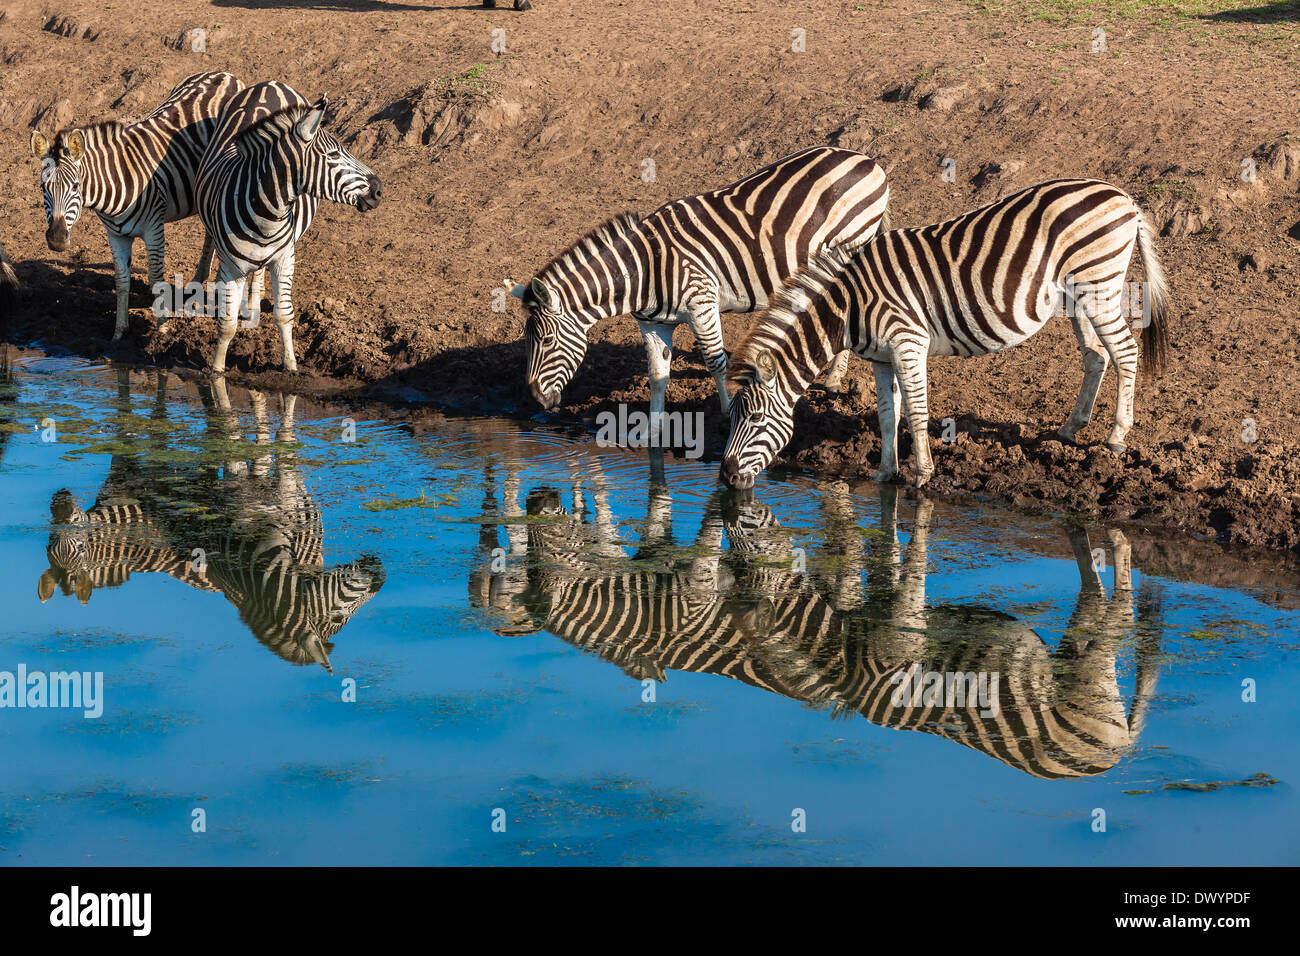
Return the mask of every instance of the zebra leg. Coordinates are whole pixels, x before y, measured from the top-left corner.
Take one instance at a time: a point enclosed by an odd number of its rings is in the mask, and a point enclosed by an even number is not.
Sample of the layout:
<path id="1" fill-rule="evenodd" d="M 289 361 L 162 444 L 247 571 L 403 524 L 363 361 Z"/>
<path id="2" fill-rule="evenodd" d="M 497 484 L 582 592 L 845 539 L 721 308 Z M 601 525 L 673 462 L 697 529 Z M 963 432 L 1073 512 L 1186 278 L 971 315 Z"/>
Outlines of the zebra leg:
<path id="1" fill-rule="evenodd" d="M 672 355 L 672 339 L 674 327 L 672 324 L 638 320 L 645 344 L 648 359 L 649 371 L 651 428 L 653 435 L 662 424 L 662 416 L 665 409 L 666 395 L 670 374 Z"/>
<path id="2" fill-rule="evenodd" d="M 837 354 L 824 381 L 826 391 L 836 393 L 841 390 L 842 381 L 849 364 L 850 350 L 844 350 Z"/>
<path id="3" fill-rule="evenodd" d="M 154 316 L 159 319 L 158 331 L 166 331 L 167 321 L 174 313 L 171 305 L 172 293 L 160 294 L 154 291 L 165 285 L 171 290 L 165 276 L 165 244 L 163 223 L 160 221 L 149 225 L 143 237 L 146 251 L 148 274 L 148 284 L 151 292 L 157 296 L 153 305 Z"/>
<path id="4" fill-rule="evenodd" d="M 696 293 L 690 309 L 690 322 L 704 361 L 717 386 L 722 414 L 728 414 L 730 407 L 730 395 L 726 387 L 726 374 L 729 358 L 724 346 L 716 288 L 712 288 L 703 295 Z"/>
<path id="5" fill-rule="evenodd" d="M 275 317 L 280 329 L 283 346 L 283 362 L 286 371 L 294 372 L 298 370 L 293 346 L 292 329 L 294 318 L 291 295 L 294 269 L 294 250 L 291 245 L 282 255 L 270 263 L 270 267 Z"/>
<path id="6" fill-rule="evenodd" d="M 880 470 L 871 476 L 876 482 L 888 482 L 895 478 L 898 472 L 897 435 L 899 392 L 893 366 L 886 362 L 873 362 L 878 412 L 881 434 L 881 457 Z"/>
<path id="7" fill-rule="evenodd" d="M 1139 349 L 1137 342 L 1118 304 L 1120 300 L 1120 288 L 1116 287 L 1111 294 L 1102 298 L 1102 302 L 1115 304 L 1115 308 L 1108 308 L 1106 318 L 1092 318 L 1093 327 L 1115 366 L 1117 377 L 1117 394 L 1114 426 L 1106 442 L 1107 448 L 1119 455 L 1125 451 L 1124 438 L 1132 426 L 1135 388 Z"/>
<path id="8" fill-rule="evenodd" d="M 893 367 L 901 388 L 903 405 L 913 440 L 916 468 L 915 487 L 920 488 L 928 482 L 934 470 L 929 444 L 928 429 L 927 350 L 911 343 L 894 349 Z"/>
<path id="9" fill-rule="evenodd" d="M 210 233 L 205 228 L 202 246 L 192 282 L 201 285 L 205 284 L 210 272 L 214 249 L 213 241 Z"/>
<path id="10" fill-rule="evenodd" d="M 110 232 L 108 237 L 112 256 L 114 263 L 116 299 L 117 308 L 115 329 L 112 338 L 113 343 L 119 341 L 127 330 L 129 322 L 130 266 L 133 237 Z"/>
<path id="11" fill-rule="evenodd" d="M 266 269 L 258 269 L 249 278 L 246 299 L 243 305 L 242 316 L 243 328 L 257 328 L 260 324 L 260 305 L 262 297 L 264 280 Z"/>
<path id="12" fill-rule="evenodd" d="M 1091 321 L 1080 315 L 1077 306 L 1072 312 L 1071 318 L 1083 357 L 1084 367 L 1084 377 L 1075 406 L 1067 421 L 1059 430 L 1058 434 L 1065 440 L 1073 443 L 1079 430 L 1088 424 L 1092 415 L 1100 383 L 1109 364 L 1109 358 L 1092 327 Z"/>
<path id="13" fill-rule="evenodd" d="M 218 279 L 220 286 L 218 293 L 218 338 L 212 365 L 212 372 L 219 374 L 225 371 L 228 348 L 236 333 L 239 323 L 240 304 L 243 297 L 247 276 L 230 277 L 224 265 L 219 272 Z"/>

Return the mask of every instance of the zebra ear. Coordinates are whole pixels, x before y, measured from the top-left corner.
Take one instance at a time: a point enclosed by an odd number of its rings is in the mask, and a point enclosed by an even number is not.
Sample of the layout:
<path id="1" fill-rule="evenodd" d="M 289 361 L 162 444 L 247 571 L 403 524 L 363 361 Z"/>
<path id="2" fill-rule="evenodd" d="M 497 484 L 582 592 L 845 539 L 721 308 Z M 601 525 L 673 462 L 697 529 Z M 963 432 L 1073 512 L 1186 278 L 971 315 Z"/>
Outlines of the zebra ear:
<path id="1" fill-rule="evenodd" d="M 755 362 L 755 369 L 758 382 L 765 386 L 771 384 L 775 376 L 775 362 L 770 351 L 765 350 L 759 353 Z"/>
<path id="2" fill-rule="evenodd" d="M 52 569 L 46 569 L 40 576 L 38 583 L 38 595 L 41 603 L 45 603 L 54 593 L 56 586 L 56 580 L 55 575 Z"/>
<path id="3" fill-rule="evenodd" d="M 85 153 L 85 143 L 84 134 L 79 130 L 73 130 L 67 137 L 67 149 L 73 161 L 79 161 Z"/>
<path id="4" fill-rule="evenodd" d="M 30 142 L 32 155 L 38 159 L 43 158 L 49 153 L 50 147 L 49 141 L 37 130 L 33 130 Z"/>
<path id="5" fill-rule="evenodd" d="M 295 125 L 295 131 L 300 140 L 309 144 L 314 141 L 320 130 L 327 105 L 327 97 L 322 96 L 320 100 L 314 105 L 309 110 Z"/>
<path id="6" fill-rule="evenodd" d="M 557 301 L 553 290 L 548 286 L 539 278 L 534 278 L 530 284 L 530 290 L 535 300 L 540 304 L 546 307 L 554 309 Z"/>
<path id="7" fill-rule="evenodd" d="M 527 291 L 525 286 L 521 284 L 516 284 L 510 291 L 511 295 L 518 299 L 523 300 Z"/>
<path id="8" fill-rule="evenodd" d="M 93 591 L 93 585 L 87 574 L 80 573 L 74 576 L 74 592 L 82 605 L 87 604 Z"/>

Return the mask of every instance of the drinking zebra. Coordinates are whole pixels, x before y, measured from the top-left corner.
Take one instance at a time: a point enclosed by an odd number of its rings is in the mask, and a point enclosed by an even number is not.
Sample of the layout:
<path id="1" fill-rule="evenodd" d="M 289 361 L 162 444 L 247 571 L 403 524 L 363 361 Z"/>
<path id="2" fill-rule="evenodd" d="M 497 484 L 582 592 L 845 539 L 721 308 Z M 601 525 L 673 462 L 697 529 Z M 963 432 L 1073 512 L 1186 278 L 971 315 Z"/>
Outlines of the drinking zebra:
<path id="1" fill-rule="evenodd" d="M 1136 244 L 1145 270 L 1150 322 L 1143 334 L 1151 367 L 1158 371 L 1166 359 L 1166 281 L 1154 248 L 1152 228 L 1137 204 L 1121 190 L 1099 181 L 1063 180 L 1039 184 L 944 223 L 883 233 L 853 253 L 834 250 L 813 259 L 758 318 L 733 357 L 729 378 L 740 386 L 731 409 L 732 427 L 720 471 L 720 482 L 746 488 L 792 436 L 794 404 L 819 371 L 844 347 L 873 362 L 882 442 L 879 480 L 888 481 L 897 474 L 897 423 L 899 395 L 914 439 L 917 487 L 924 485 L 934 471 L 928 441 L 927 358 L 931 355 L 979 356 L 1019 344 L 1045 324 L 1065 301 L 1083 355 L 1085 372 L 1078 399 L 1060 434 L 1070 442 L 1090 420 L 1101 378 L 1112 361 L 1118 374 L 1115 421 L 1106 445 L 1118 454 L 1133 420 L 1133 402 L 1139 350 L 1121 307 L 1125 276 Z"/>
<path id="2" fill-rule="evenodd" d="M 530 311 L 526 327 L 527 383 L 534 398 L 545 408 L 554 408 L 585 356 L 590 328 L 602 318 L 630 313 L 638 320 L 648 356 L 651 415 L 663 412 L 671 364 L 673 327 L 688 322 L 716 384 L 724 413 L 730 403 L 725 381 L 728 356 L 723 343 L 720 312 L 750 312 L 765 307 L 774 291 L 814 254 L 833 247 L 855 248 L 886 225 L 888 187 L 883 169 L 868 157 L 854 151 L 822 146 L 796 152 L 720 190 L 670 201 L 643 219 L 626 213 L 593 230 L 543 268 L 529 284 L 511 290 Z M 828 388 L 838 388 L 842 365 L 828 379 Z"/>
<path id="3" fill-rule="evenodd" d="M 322 516 L 289 451 L 273 452 L 266 396 L 250 390 L 256 438 L 245 453 L 232 450 L 228 459 L 180 471 L 148 462 L 148 449 L 133 447 L 115 456 L 94 506 L 82 511 L 65 489 L 50 502 L 53 525 L 47 550 L 50 568 L 41 574 L 37 591 L 44 602 L 58 589 L 86 603 L 97 588 L 121 586 L 135 573 L 164 573 L 196 589 L 223 594 L 258 640 L 283 659 L 296 664 L 318 663 L 329 672 L 333 637 L 382 586 L 385 574 L 379 559 L 367 554 L 345 565 L 325 568 Z M 235 450 L 245 442 L 222 377 L 199 385 L 210 436 Z M 286 394 L 276 442 L 293 442 L 296 396 Z M 130 389 L 125 374 L 119 393 L 123 421 L 130 418 Z M 166 417 L 164 380 L 160 374 L 154 417 Z"/>
<path id="4" fill-rule="evenodd" d="M 266 82 L 247 87 L 229 101 L 199 169 L 198 208 L 219 259 L 218 334 L 212 370 L 224 372 L 228 347 L 238 326 L 238 307 L 251 275 L 266 266 L 270 271 L 276 320 L 282 333 L 284 369 L 297 371 L 292 336 L 294 314 L 291 298 L 296 243 L 308 229 L 321 199 L 352 205 L 365 212 L 376 206 L 383 191 L 379 180 L 370 169 L 353 157 L 323 125 L 327 99 L 323 96 L 313 105 L 285 83 Z M 254 279 L 254 290 L 260 300 L 260 282 Z"/>
<path id="5" fill-rule="evenodd" d="M 1052 650 L 1030 626 L 996 609 L 972 604 L 930 606 L 925 598 L 932 502 L 919 499 L 907 547 L 899 548 L 896 487 L 881 487 L 880 535 L 865 546 L 844 486 L 823 488 L 826 551 L 812 556 L 806 573 L 795 564 L 791 537 L 765 505 L 718 494 L 710 502 L 692 548 L 673 547 L 661 495 L 652 497 L 649 531 L 622 561 L 587 559 L 592 543 L 608 539 L 578 508 L 566 514 L 556 489 L 535 489 L 528 497 L 528 522 L 524 578 L 505 590 L 493 586 L 522 556 L 511 555 L 503 572 L 471 574 L 470 599 L 498 633 L 517 636 L 544 630 L 641 680 L 665 681 L 669 670 L 719 675 L 843 716 L 857 713 L 878 726 L 931 733 L 976 750 L 1031 776 L 1052 779 L 1097 775 L 1112 768 L 1137 740 L 1158 676 L 1158 605 L 1149 599 L 1137 601 L 1146 618 L 1138 631 L 1136 692 L 1127 714 L 1117 678 L 1118 651 L 1135 627 L 1130 550 L 1123 533 L 1110 531 L 1116 581 L 1110 596 L 1101 584 L 1086 531 L 1066 527 L 1081 579 L 1078 600 L 1059 646 Z M 910 692 L 916 675 L 1000 675 L 982 702 L 975 693 L 951 700 Z M 724 532 L 731 549 L 721 550 Z"/>
<path id="6" fill-rule="evenodd" d="M 57 131 L 51 140 L 34 130 L 31 137 L 31 152 L 41 163 L 41 181 L 47 225 L 46 240 L 50 249 L 60 253 L 68 248 L 71 230 L 86 208 L 96 212 L 105 225 L 114 264 L 117 310 L 113 341 L 120 340 L 128 328 L 131 247 L 138 237 L 145 242 L 150 288 L 164 282 L 164 224 L 189 217 L 195 212 L 195 182 L 201 158 L 210 141 L 223 105 L 244 86 L 229 73 L 210 72 L 192 75 L 175 87 L 164 102 L 148 116 L 130 125 L 114 121 Z M 206 281 L 212 253 L 211 237 L 206 235 L 195 274 L 195 282 Z"/>

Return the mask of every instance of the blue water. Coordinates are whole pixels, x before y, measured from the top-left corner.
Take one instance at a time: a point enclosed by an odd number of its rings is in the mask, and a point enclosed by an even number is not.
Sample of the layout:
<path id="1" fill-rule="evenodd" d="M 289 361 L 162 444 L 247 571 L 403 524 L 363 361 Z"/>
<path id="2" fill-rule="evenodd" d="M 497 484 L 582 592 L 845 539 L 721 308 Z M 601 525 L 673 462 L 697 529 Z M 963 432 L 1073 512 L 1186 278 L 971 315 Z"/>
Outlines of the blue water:
<path id="1" fill-rule="evenodd" d="M 1299 864 L 1300 590 L 1294 577 L 1249 578 L 1250 563 L 1205 550 L 1198 581 L 1172 576 L 1149 535 L 920 499 L 906 490 L 763 478 L 751 500 L 720 499 L 709 463 L 670 458 L 652 496 L 645 453 L 597 448 L 589 438 L 505 420 L 389 416 L 179 378 L 104 367 L 16 352 L 0 400 L 0 670 L 103 672 L 103 716 L 66 708 L 0 708 L 0 862 L 7 864 Z M 948 664 L 1000 674 L 1002 713 L 1039 715 L 1017 724 L 922 707 L 866 706 L 853 676 Z M 294 627 L 240 570 L 268 579 L 285 560 L 281 581 L 337 582 L 345 597 Z M 50 517 L 63 489 L 85 516 L 99 503 L 138 508 L 149 523 L 87 525 Z M 620 597 L 601 632 L 564 629 L 594 593 Z M 46 551 L 53 539 L 87 543 L 82 566 Z M 198 542 L 208 545 L 204 571 L 182 570 Z M 287 407 L 294 429 L 276 441 Z"/>

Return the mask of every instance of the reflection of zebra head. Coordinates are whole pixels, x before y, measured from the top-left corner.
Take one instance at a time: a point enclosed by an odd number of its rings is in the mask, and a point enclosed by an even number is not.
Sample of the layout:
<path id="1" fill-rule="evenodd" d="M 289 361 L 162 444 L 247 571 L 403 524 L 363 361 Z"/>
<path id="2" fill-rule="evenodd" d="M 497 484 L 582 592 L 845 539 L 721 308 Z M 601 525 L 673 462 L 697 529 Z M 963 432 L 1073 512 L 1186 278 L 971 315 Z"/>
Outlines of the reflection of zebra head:
<path id="1" fill-rule="evenodd" d="M 82 604 L 88 603 L 93 587 L 89 564 L 89 550 L 88 515 L 76 503 L 68 489 L 61 489 L 52 498 L 50 508 L 53 525 L 47 547 L 48 569 L 41 574 L 38 585 L 38 594 L 42 602 L 47 601 L 58 587 L 65 596 L 75 593 Z"/>
<path id="2" fill-rule="evenodd" d="M 329 655 L 334 646 L 331 639 L 371 597 L 379 591 L 386 578 L 380 558 L 365 554 L 352 563 L 325 570 L 277 566 L 260 577 L 260 586 L 249 599 L 238 603 L 240 617 L 258 639 L 283 659 L 295 664 L 318 663 L 332 674 Z"/>

